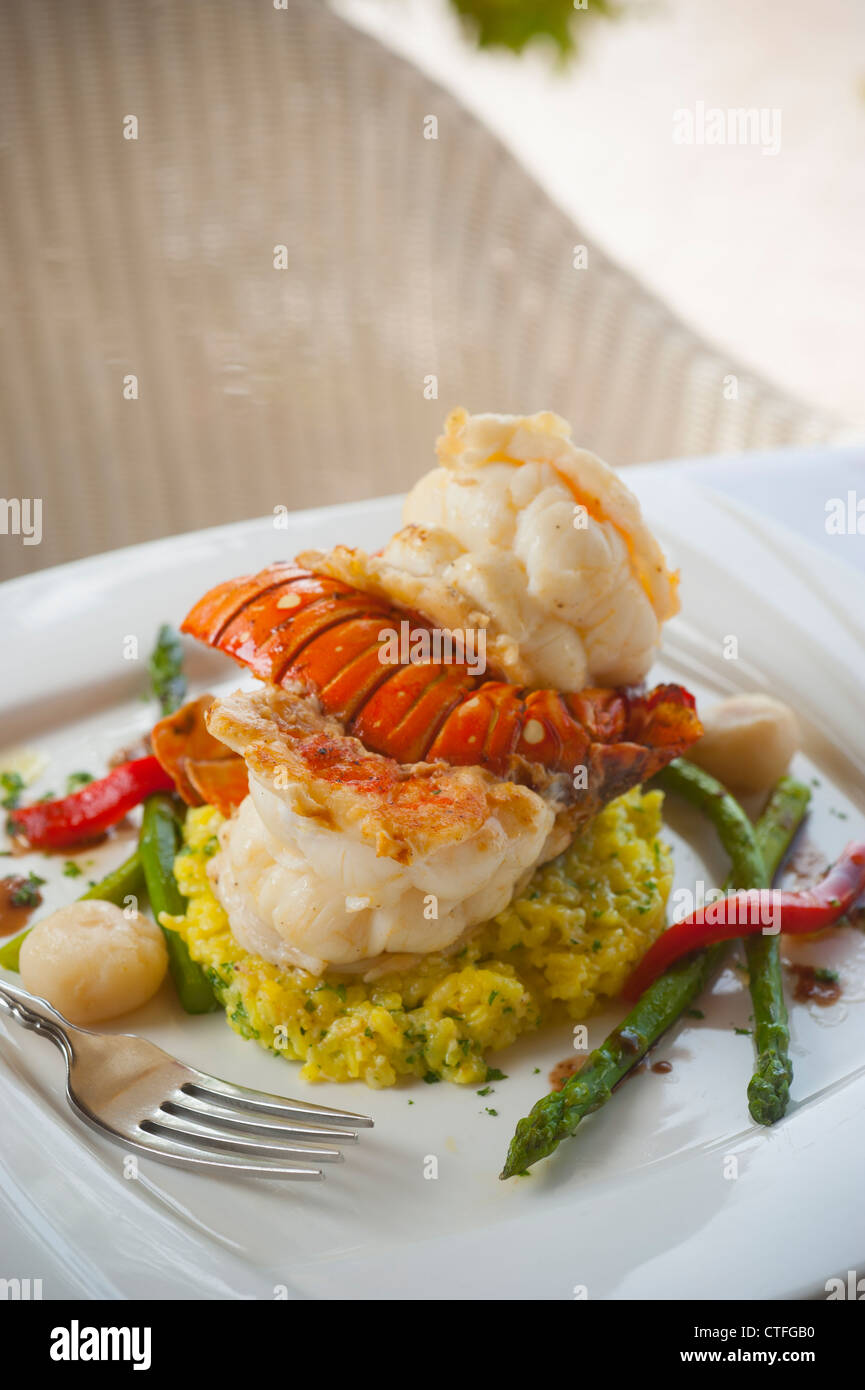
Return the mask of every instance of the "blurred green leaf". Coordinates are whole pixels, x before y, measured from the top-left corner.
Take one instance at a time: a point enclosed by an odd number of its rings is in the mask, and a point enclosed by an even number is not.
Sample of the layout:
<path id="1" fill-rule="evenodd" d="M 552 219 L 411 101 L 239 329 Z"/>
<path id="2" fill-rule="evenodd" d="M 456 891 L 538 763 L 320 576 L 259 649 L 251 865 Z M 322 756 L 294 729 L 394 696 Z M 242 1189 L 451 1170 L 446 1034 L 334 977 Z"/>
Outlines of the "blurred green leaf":
<path id="1" fill-rule="evenodd" d="M 504 47 L 518 54 L 530 43 L 538 39 L 552 40 L 563 55 L 570 55 L 575 50 L 577 26 L 591 17 L 615 18 L 620 11 L 614 0 L 585 0 L 585 8 L 575 8 L 574 0 L 450 0 L 453 6 L 476 36 L 477 43 L 482 47 Z"/>

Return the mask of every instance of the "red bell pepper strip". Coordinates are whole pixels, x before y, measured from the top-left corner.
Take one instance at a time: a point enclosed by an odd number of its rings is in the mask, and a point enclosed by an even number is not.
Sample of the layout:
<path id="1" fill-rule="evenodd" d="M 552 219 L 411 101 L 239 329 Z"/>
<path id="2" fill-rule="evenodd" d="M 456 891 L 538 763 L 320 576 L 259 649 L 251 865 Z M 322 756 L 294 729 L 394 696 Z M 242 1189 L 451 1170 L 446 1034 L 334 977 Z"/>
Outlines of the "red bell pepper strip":
<path id="1" fill-rule="evenodd" d="M 174 790 L 174 782 L 154 755 L 117 765 L 105 778 L 88 783 L 77 791 L 61 799 L 36 804 L 15 810 L 10 817 L 12 832 L 23 834 L 34 849 L 58 849 L 95 839 L 153 793 Z"/>
<path id="2" fill-rule="evenodd" d="M 850 910 L 865 889 L 865 841 L 850 843 L 827 875 L 819 884 L 801 891 L 745 890 L 726 895 L 671 925 L 651 947 L 627 982 L 624 992 L 626 999 L 635 1000 L 676 959 L 697 949 L 722 941 L 762 933 L 809 934 L 832 926 Z"/>

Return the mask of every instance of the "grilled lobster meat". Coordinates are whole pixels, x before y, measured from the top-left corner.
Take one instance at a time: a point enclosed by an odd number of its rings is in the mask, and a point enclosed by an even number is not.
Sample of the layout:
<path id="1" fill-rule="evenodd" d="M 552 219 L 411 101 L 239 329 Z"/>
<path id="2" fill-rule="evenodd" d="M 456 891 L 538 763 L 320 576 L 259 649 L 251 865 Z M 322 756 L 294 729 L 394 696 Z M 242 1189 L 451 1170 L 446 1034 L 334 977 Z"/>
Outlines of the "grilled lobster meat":
<path id="1" fill-rule="evenodd" d="M 473 675 L 464 664 L 431 661 L 383 664 L 379 654 L 387 636 L 408 619 L 413 631 L 433 629 L 426 619 L 329 577 L 280 562 L 258 573 L 220 584 L 202 598 L 185 618 L 181 629 L 229 655 L 265 681 L 314 693 L 326 713 L 335 717 L 368 748 L 404 764 L 441 759 L 455 765 L 481 765 L 493 773 L 541 789 L 556 777 L 586 816 L 661 768 L 695 741 L 702 731 L 691 694 L 679 685 L 662 685 L 645 694 L 599 688 L 565 695 L 551 690 L 523 691 L 519 687 Z"/>

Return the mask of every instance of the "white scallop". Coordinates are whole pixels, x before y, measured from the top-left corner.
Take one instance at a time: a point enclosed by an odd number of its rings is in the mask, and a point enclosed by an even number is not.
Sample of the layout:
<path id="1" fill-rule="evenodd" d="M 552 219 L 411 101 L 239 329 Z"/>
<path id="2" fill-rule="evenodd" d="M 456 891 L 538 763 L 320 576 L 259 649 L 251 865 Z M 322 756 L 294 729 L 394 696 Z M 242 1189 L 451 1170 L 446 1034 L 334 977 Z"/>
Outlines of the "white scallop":
<path id="1" fill-rule="evenodd" d="M 756 692 L 731 696 L 701 713 L 705 734 L 686 754 L 690 759 L 734 791 L 753 792 L 768 790 L 787 770 L 790 762 L 800 743 L 800 730 L 795 714 L 787 705 L 771 696 Z"/>
<path id="2" fill-rule="evenodd" d="M 31 993 L 46 999 L 72 1023 L 85 1025 L 117 1017 L 140 1007 L 157 991 L 164 977 L 169 959 L 161 928 L 141 914 L 99 900 L 78 901 L 53 912 L 34 925 L 21 947 L 20 968 L 22 983 Z"/>

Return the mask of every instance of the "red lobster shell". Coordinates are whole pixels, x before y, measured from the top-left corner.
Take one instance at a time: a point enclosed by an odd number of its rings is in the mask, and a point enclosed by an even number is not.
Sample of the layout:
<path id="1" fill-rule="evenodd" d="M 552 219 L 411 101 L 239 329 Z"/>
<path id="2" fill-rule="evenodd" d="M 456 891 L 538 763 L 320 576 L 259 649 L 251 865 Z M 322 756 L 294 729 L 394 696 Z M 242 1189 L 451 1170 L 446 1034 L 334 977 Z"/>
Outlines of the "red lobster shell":
<path id="1" fill-rule="evenodd" d="M 702 733 L 691 693 L 677 685 L 662 685 L 645 694 L 599 688 L 566 695 L 550 690 L 524 691 L 515 686 L 473 675 L 464 664 L 438 662 L 383 664 L 378 655 L 388 631 L 398 631 L 407 618 L 413 630 L 433 630 L 427 619 L 333 579 L 281 562 L 257 574 L 228 581 L 208 592 L 187 615 L 181 629 L 236 659 L 264 681 L 306 689 L 368 749 L 407 764 L 438 759 L 460 765 L 481 765 L 497 775 L 542 787 L 554 775 L 566 782 L 571 798 L 586 816 L 661 768 L 691 745 Z M 573 775 L 585 767 L 585 777 Z"/>

